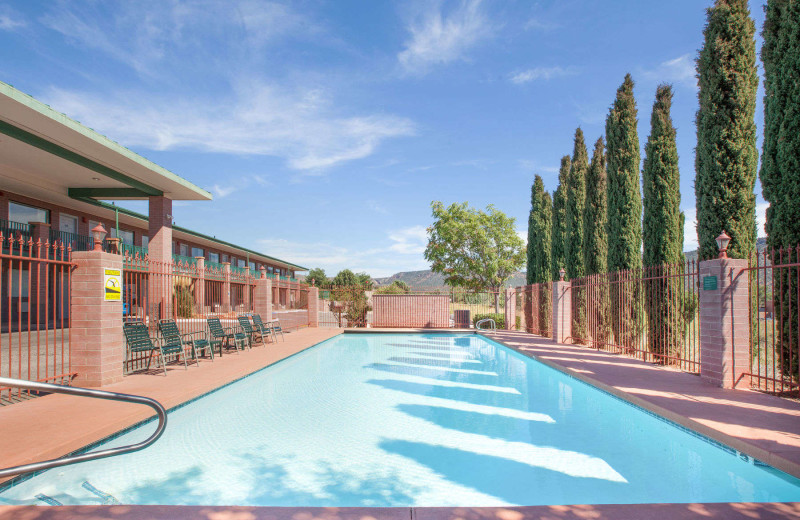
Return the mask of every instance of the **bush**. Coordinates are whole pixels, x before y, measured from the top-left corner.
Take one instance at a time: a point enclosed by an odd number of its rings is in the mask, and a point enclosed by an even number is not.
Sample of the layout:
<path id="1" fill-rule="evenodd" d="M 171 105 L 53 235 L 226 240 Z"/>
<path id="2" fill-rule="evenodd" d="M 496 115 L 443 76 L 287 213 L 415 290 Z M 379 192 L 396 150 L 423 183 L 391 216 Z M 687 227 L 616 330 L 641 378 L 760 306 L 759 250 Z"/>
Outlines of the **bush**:
<path id="1" fill-rule="evenodd" d="M 505 315 L 501 313 L 491 313 L 489 314 L 476 314 L 473 318 L 473 326 L 482 319 L 490 318 L 494 320 L 498 329 L 505 329 Z"/>
<path id="2" fill-rule="evenodd" d="M 185 285 L 175 284 L 174 289 L 175 309 L 176 307 L 177 317 L 184 318 L 188 318 L 192 317 L 194 308 L 194 297 L 191 288 Z"/>

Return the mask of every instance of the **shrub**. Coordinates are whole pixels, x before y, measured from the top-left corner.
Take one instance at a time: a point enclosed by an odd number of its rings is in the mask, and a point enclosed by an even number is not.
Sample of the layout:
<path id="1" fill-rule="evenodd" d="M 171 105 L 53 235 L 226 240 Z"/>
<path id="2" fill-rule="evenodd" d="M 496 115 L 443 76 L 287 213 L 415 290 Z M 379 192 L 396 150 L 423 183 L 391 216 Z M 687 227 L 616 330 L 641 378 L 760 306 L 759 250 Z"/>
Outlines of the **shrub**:
<path id="1" fill-rule="evenodd" d="M 476 314 L 473 318 L 473 326 L 482 319 L 490 318 L 494 320 L 498 329 L 505 329 L 505 315 L 501 313 L 489 313 L 487 314 Z"/>

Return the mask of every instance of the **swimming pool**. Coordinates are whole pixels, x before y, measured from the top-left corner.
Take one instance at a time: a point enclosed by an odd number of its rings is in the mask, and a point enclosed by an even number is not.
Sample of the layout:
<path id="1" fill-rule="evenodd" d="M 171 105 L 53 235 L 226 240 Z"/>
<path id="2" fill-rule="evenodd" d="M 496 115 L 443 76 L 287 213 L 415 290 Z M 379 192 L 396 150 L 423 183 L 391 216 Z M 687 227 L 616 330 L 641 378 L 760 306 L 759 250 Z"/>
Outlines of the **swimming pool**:
<path id="1" fill-rule="evenodd" d="M 141 452 L 47 471 L 0 493 L 0 504 L 96 504 L 101 503 L 219 505 L 326 506 L 469 506 L 681 502 L 800 501 L 800 483 L 791 477 L 755 463 L 594 388 L 478 335 L 444 334 L 344 334 L 327 341 L 171 412 L 166 432 L 156 444 Z M 132 443 L 145 438 L 156 428 L 153 422 L 108 441 L 109 446 Z"/>

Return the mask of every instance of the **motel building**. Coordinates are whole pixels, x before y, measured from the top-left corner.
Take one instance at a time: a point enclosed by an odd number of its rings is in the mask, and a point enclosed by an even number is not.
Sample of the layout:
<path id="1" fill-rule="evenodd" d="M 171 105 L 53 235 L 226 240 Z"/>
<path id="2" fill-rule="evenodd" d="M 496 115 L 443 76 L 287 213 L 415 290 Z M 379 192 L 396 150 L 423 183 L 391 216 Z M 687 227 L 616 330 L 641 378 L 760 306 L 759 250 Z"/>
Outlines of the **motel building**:
<path id="1" fill-rule="evenodd" d="M 92 233 L 103 229 L 102 250 L 123 257 L 123 312 L 126 319 L 160 319 L 167 317 L 231 316 L 251 311 L 255 280 L 270 278 L 271 304 L 276 317 L 291 321 L 292 311 L 304 308 L 305 291 L 295 276 L 308 268 L 201 233 L 174 225 L 173 201 L 206 201 L 212 198 L 210 193 L 0 81 L 0 232 L 2 236 L 0 291 L 1 336 L 0 347 L 0 375 L 24 375 L 9 371 L 19 360 L 10 342 L 17 341 L 22 352 L 30 338 L 14 337 L 14 333 L 43 330 L 55 335 L 68 326 L 71 302 L 70 279 L 75 268 L 69 261 L 76 252 L 93 250 L 96 241 Z M 149 204 L 148 216 L 106 202 L 114 200 L 146 200 Z"/>

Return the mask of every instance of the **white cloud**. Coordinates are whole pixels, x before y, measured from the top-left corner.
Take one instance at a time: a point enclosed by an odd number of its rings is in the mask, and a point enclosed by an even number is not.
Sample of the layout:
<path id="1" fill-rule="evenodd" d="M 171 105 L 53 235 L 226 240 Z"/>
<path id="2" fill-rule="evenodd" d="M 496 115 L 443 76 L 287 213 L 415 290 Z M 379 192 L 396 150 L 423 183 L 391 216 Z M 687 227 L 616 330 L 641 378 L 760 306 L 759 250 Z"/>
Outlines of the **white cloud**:
<path id="1" fill-rule="evenodd" d="M 13 11 L 7 6 L 2 6 L 0 9 L 0 30 L 13 31 L 19 28 L 26 27 L 26 23 L 19 14 Z"/>
<path id="2" fill-rule="evenodd" d="M 513 73 L 509 75 L 510 81 L 518 85 L 541 79 L 548 80 L 559 77 L 571 76 L 577 74 L 577 71 L 571 68 L 565 68 L 558 66 L 552 67 L 537 67 Z"/>
<path id="3" fill-rule="evenodd" d="M 342 269 L 348 268 L 356 272 L 366 272 L 375 277 L 386 277 L 401 271 L 422 270 L 430 268 L 422 254 L 428 240 L 424 226 L 412 226 L 403 229 L 388 231 L 381 246 L 370 249 L 357 251 L 328 242 L 303 242 L 280 239 L 261 239 L 257 242 L 271 255 L 281 258 L 290 258 L 295 262 L 310 268 L 322 267 L 330 277 Z"/>
<path id="4" fill-rule="evenodd" d="M 545 21 L 537 18 L 531 18 L 525 23 L 524 28 L 526 30 L 536 30 L 540 31 L 547 32 L 557 29 L 562 25 L 552 22 Z"/>
<path id="5" fill-rule="evenodd" d="M 250 155 L 270 155 L 284 158 L 291 169 L 308 171 L 319 170 L 344 162 L 367 157 L 386 139 L 414 134 L 414 126 L 409 119 L 390 115 L 339 115 L 324 92 L 317 90 L 290 89 L 279 86 L 257 83 L 238 89 L 230 99 L 188 99 L 127 92 L 97 94 L 54 89 L 44 96 L 47 102 L 72 117 L 129 146 L 140 146 L 156 150 L 185 148 L 203 151 Z"/>
<path id="6" fill-rule="evenodd" d="M 697 84 L 695 66 L 694 60 L 689 53 L 661 63 L 653 69 L 642 71 L 642 76 L 647 79 L 661 83 L 681 84 L 687 87 L 693 88 L 697 88 Z"/>
<path id="7" fill-rule="evenodd" d="M 766 232 L 765 228 L 766 222 L 766 211 L 769 206 L 769 203 L 763 203 L 757 204 L 755 210 L 756 210 L 757 232 L 757 236 L 760 237 L 766 236 Z"/>
<path id="8" fill-rule="evenodd" d="M 559 173 L 559 167 L 551 166 L 541 166 L 536 160 L 526 159 L 519 159 L 518 162 L 519 167 L 527 172 L 536 172 L 555 173 Z"/>
<path id="9" fill-rule="evenodd" d="M 481 10 L 481 0 L 462 0 L 457 7 L 445 14 L 440 3 L 432 4 L 407 27 L 411 37 L 404 44 L 405 49 L 398 54 L 398 60 L 407 72 L 424 73 L 433 65 L 444 64 L 463 59 L 466 52 L 478 42 L 492 34 L 493 30 L 489 20 Z"/>

